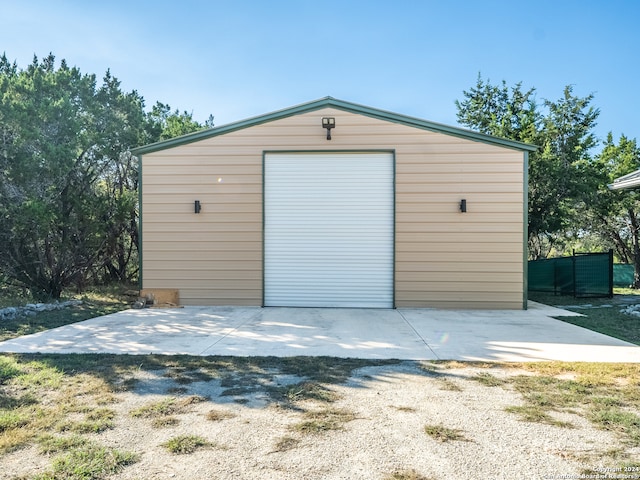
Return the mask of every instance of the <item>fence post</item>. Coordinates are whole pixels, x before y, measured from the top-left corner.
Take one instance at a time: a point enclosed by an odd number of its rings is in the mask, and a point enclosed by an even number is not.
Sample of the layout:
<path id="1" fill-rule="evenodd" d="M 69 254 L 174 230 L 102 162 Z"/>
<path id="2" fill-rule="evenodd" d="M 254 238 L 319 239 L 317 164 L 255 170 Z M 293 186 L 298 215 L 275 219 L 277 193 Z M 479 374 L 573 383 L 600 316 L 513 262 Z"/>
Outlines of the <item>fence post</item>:
<path id="1" fill-rule="evenodd" d="M 614 281 L 613 276 L 613 249 L 609 249 L 609 298 L 613 298 L 613 285 Z"/>
<path id="2" fill-rule="evenodd" d="M 573 296 L 575 298 L 577 298 L 576 293 L 576 260 L 575 249 L 573 249 L 572 252 L 572 258 L 571 256 L 572 262 L 572 276 Z"/>

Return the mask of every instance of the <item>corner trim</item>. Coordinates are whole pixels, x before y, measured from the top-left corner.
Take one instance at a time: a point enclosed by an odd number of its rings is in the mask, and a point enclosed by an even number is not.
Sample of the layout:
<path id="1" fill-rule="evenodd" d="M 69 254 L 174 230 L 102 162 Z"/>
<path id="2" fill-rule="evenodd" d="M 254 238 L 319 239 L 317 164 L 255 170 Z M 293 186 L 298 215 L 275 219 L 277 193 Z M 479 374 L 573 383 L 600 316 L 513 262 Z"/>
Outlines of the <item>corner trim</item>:
<path id="1" fill-rule="evenodd" d="M 529 161 L 529 154 L 526 150 L 523 154 L 523 310 L 528 310 L 528 201 Z"/>
<path id="2" fill-rule="evenodd" d="M 139 273 L 138 282 L 140 291 L 143 289 L 143 200 L 142 187 L 143 189 L 142 180 L 142 170 L 143 156 L 138 154 L 138 230 L 138 251 Z"/>

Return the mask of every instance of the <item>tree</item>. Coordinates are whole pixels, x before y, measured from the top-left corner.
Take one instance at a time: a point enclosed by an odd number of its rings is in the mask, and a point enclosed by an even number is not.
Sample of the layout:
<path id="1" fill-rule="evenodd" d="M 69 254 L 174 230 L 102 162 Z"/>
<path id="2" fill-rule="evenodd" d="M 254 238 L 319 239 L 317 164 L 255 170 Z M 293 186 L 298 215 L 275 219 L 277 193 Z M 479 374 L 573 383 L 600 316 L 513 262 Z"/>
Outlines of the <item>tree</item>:
<path id="1" fill-rule="evenodd" d="M 535 101 L 535 88 L 523 92 L 521 83 L 517 83 L 510 91 L 504 80 L 499 87 L 484 81 L 479 73 L 476 86 L 467 91 L 463 91 L 464 101 L 454 101 L 457 108 L 457 118 L 460 123 L 481 133 L 519 141 L 533 143 L 538 140 L 542 118 Z"/>
<path id="2" fill-rule="evenodd" d="M 76 68 L 69 68 L 64 60 L 56 69 L 54 56 L 50 54 L 40 62 L 36 56 L 26 70 L 20 70 L 3 55 L 0 59 L 0 271 L 13 282 L 30 288 L 34 295 L 44 298 L 58 298 L 64 288 L 74 284 L 80 288 L 89 281 L 131 279 L 136 272 L 137 234 L 137 164 L 129 148 L 160 140 L 162 135 L 182 134 L 202 127 L 187 114 L 168 114 L 170 108 L 166 106 L 165 124 L 159 125 L 154 114 L 144 112 L 144 99 L 136 92 L 123 93 L 119 82 L 108 70 L 99 86 L 94 75 L 84 75 Z"/>
<path id="3" fill-rule="evenodd" d="M 634 279 L 633 288 L 640 288 L 640 218 L 637 213 L 640 209 L 640 192 L 636 189 L 612 191 L 606 186 L 619 177 L 640 169 L 640 149 L 635 139 L 630 139 L 622 134 L 616 145 L 610 132 L 601 151 L 594 164 L 598 171 L 593 177 L 595 185 L 591 192 L 585 193 L 584 210 L 584 226 L 596 236 L 603 247 L 608 248 L 613 248 L 618 258 L 625 263 L 632 263 L 634 267 Z"/>
<path id="4" fill-rule="evenodd" d="M 547 255 L 555 243 L 574 222 L 577 198 L 585 187 L 583 181 L 590 168 L 590 151 L 597 143 L 592 132 L 599 111 L 590 106 L 593 95 L 582 98 L 574 96 L 571 85 L 565 88 L 563 97 L 558 102 L 544 101 L 544 107 L 549 111 L 546 115 L 540 112 L 534 98 L 535 88 L 523 92 L 521 82 L 509 89 L 503 81 L 500 87 L 492 85 L 479 75 L 475 87 L 463 92 L 465 100 L 456 103 L 458 121 L 462 124 L 487 134 L 538 145 L 539 149 L 529 155 L 529 214 L 528 233 L 530 258 L 537 259 Z"/>
<path id="5" fill-rule="evenodd" d="M 181 112 L 177 109 L 172 112 L 170 106 L 157 101 L 149 115 L 153 136 L 158 138 L 158 140 L 164 140 L 187 134 L 201 129 L 205 127 L 210 128 L 214 126 L 214 117 L 210 115 L 204 126 L 195 121 L 192 114 L 185 111 Z"/>

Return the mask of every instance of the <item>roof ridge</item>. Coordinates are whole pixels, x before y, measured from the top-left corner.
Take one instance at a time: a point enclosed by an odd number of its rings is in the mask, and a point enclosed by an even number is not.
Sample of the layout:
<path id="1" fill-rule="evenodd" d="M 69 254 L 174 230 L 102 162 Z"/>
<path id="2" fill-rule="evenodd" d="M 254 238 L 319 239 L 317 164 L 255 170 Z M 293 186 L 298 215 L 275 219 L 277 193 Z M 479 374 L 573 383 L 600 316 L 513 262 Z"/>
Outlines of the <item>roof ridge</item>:
<path id="1" fill-rule="evenodd" d="M 533 145 L 513 140 L 493 136 L 458 127 L 451 126 L 376 108 L 338 99 L 330 96 L 322 98 L 238 121 L 190 133 L 185 135 L 135 148 L 131 150 L 134 155 L 140 155 L 190 143 L 223 134 L 276 120 L 328 107 L 333 107 L 342 110 L 426 130 L 442 133 L 480 142 L 497 145 L 524 151 L 534 151 L 538 148 Z"/>

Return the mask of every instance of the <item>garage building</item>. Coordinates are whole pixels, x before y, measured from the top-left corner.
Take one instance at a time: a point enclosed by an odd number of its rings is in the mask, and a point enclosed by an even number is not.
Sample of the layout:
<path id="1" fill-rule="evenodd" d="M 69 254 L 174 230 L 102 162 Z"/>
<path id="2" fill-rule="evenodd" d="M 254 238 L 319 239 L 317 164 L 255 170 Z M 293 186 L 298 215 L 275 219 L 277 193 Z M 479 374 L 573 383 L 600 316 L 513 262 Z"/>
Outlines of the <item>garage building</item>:
<path id="1" fill-rule="evenodd" d="M 141 286 L 145 289 L 177 289 L 182 305 L 221 305 L 385 308 L 410 307 L 526 309 L 527 156 L 536 147 L 327 97 L 313 102 L 134 149 L 140 160 Z"/>

